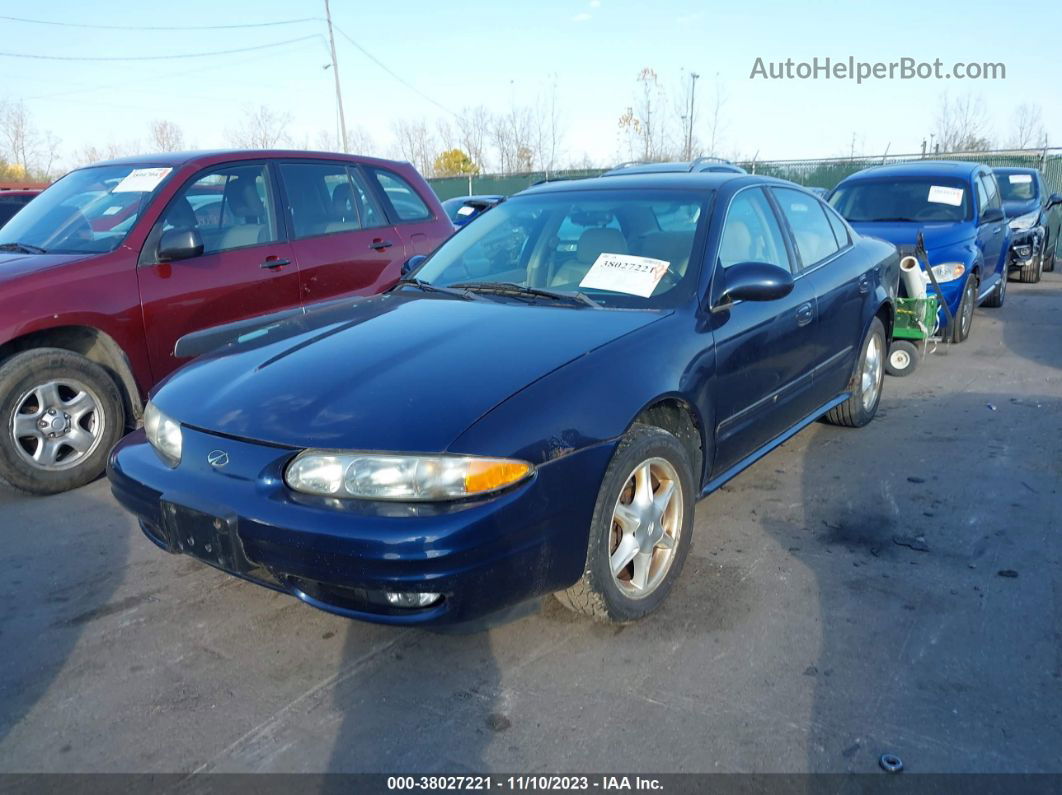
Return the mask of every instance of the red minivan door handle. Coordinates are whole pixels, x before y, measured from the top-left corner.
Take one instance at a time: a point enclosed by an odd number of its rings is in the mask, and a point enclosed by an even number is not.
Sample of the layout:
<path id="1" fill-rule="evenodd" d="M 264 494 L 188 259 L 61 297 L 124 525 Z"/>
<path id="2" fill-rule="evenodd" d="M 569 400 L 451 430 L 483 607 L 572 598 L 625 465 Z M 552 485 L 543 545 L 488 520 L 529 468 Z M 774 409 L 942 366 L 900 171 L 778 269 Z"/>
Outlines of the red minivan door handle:
<path id="1" fill-rule="evenodd" d="M 290 264 L 290 260 L 271 255 L 266 257 L 265 261 L 262 262 L 260 266 L 262 269 L 273 270 L 281 268 Z"/>
<path id="2" fill-rule="evenodd" d="M 388 240 L 384 240 L 378 238 L 373 240 L 370 244 L 370 248 L 379 251 L 386 249 L 393 246 L 393 242 Z"/>

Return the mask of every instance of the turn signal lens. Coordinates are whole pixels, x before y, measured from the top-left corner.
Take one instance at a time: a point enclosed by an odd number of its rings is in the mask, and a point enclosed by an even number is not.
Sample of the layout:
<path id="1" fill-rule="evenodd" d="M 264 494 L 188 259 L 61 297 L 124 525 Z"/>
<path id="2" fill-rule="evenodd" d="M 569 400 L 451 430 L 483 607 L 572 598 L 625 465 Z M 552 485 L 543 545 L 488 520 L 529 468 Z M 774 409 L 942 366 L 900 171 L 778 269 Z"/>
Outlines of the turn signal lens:
<path id="1" fill-rule="evenodd" d="M 345 453 L 309 450 L 299 455 L 288 467 L 285 474 L 286 483 L 295 491 L 322 496 L 376 500 L 411 501 L 445 501 L 490 494 L 520 482 L 533 474 L 533 465 L 518 460 L 464 456 L 414 456 L 368 453 Z"/>

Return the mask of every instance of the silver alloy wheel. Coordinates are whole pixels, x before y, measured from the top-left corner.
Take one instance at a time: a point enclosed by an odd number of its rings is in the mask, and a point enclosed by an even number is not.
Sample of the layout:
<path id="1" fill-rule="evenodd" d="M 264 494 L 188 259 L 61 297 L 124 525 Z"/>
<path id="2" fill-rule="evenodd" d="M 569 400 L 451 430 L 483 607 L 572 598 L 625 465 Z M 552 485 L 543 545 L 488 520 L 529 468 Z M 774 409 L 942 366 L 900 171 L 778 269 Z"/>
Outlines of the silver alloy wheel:
<path id="1" fill-rule="evenodd" d="M 666 459 L 655 457 L 638 464 L 628 477 L 621 491 L 613 512 L 609 537 L 610 570 L 614 581 L 622 593 L 633 599 L 643 598 L 654 592 L 665 579 L 674 561 L 684 520 L 684 505 L 680 479 L 674 467 Z"/>
<path id="2" fill-rule="evenodd" d="M 972 282 L 968 282 L 967 292 L 964 295 L 960 320 L 960 326 L 963 339 L 968 336 L 972 320 L 972 316 L 974 311 L 974 305 L 976 301 L 976 288 Z"/>
<path id="3" fill-rule="evenodd" d="M 882 345 L 880 337 L 876 334 L 871 334 L 864 357 L 861 379 L 861 385 L 862 405 L 864 410 L 869 412 L 876 402 L 881 386 L 883 377 L 882 356 Z"/>
<path id="4" fill-rule="evenodd" d="M 15 442 L 15 448 L 26 462 L 35 468 L 50 471 L 58 471 L 70 469 L 78 465 L 95 451 L 104 435 L 106 420 L 99 397 L 87 386 L 75 379 L 60 379 L 46 382 L 31 389 L 18 400 L 9 426 Z"/>

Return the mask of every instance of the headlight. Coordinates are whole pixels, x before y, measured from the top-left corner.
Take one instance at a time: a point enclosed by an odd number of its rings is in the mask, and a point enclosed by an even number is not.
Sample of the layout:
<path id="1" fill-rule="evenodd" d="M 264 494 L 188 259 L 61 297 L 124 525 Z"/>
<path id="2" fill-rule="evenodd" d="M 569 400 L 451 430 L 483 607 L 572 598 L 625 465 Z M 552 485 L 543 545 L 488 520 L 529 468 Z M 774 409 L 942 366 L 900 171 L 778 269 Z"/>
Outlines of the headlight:
<path id="1" fill-rule="evenodd" d="M 367 453 L 343 453 L 310 450 L 301 454 L 288 466 L 285 476 L 287 484 L 295 491 L 324 496 L 378 500 L 417 501 L 437 501 L 458 499 L 489 494 L 520 482 L 532 474 L 533 466 L 523 461 L 506 459 L 456 456 L 413 456 Z"/>
<path id="2" fill-rule="evenodd" d="M 939 264 L 932 267 L 932 271 L 938 282 L 947 282 L 955 280 L 961 277 L 965 272 L 966 268 L 964 264 L 956 262 Z"/>
<path id="3" fill-rule="evenodd" d="M 1009 223 L 1011 230 L 1016 231 L 1022 231 L 1027 230 L 1036 225 L 1039 220 L 1039 211 L 1037 210 L 1011 219 Z"/>
<path id="4" fill-rule="evenodd" d="M 145 408 L 144 415 L 144 426 L 147 439 L 151 445 L 168 464 L 175 466 L 180 463 L 182 452 L 182 433 L 180 424 L 170 418 L 158 409 L 153 403 L 149 402 Z"/>

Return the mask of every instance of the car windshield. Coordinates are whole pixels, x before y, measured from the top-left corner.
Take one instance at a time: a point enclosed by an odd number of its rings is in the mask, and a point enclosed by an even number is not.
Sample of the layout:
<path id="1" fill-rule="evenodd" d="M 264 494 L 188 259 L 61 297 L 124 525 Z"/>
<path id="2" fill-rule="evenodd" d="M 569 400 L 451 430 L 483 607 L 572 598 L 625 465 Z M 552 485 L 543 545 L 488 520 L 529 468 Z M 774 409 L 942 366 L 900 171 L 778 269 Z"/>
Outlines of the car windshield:
<path id="1" fill-rule="evenodd" d="M 1037 182 L 1031 173 L 1023 172 L 1000 172 L 996 172 L 1002 200 L 1006 202 L 1029 202 L 1039 198 Z"/>
<path id="2" fill-rule="evenodd" d="M 960 222 L 971 218 L 971 199 L 968 190 L 960 180 L 930 178 L 858 181 L 838 186 L 830 198 L 830 204 L 850 222 L 911 222 L 934 223 Z"/>
<path id="3" fill-rule="evenodd" d="M 691 260 L 711 192 L 666 191 L 592 190 L 520 195 L 499 205 L 446 243 L 414 274 L 416 278 L 437 286 L 470 285 L 472 290 L 503 284 L 573 295 L 583 294 L 600 305 L 623 307 L 673 307 L 688 294 L 699 265 Z"/>
<path id="4" fill-rule="evenodd" d="M 50 253 L 94 253 L 111 251 L 121 243 L 152 196 L 172 170 L 168 168 L 140 167 L 135 165 L 89 167 L 71 172 L 45 190 L 0 229 L 0 246 L 21 246 Z"/>

